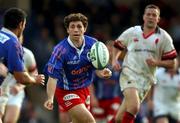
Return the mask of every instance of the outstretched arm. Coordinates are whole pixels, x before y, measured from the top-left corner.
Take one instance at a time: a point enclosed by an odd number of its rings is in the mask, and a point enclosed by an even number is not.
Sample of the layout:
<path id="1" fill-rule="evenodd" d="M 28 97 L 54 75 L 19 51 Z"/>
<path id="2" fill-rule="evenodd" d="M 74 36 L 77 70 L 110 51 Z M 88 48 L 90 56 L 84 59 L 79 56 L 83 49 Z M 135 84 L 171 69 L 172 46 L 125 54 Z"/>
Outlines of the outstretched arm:
<path id="1" fill-rule="evenodd" d="M 53 103 L 55 91 L 56 89 L 57 79 L 56 79 L 49 77 L 47 84 L 47 90 L 46 88 L 48 99 L 45 101 L 44 106 L 44 107 L 48 109 L 48 110 L 52 110 L 53 108 Z"/>
<path id="2" fill-rule="evenodd" d="M 18 82 L 22 84 L 26 84 L 24 85 L 29 84 L 37 84 L 35 83 L 40 84 L 44 85 L 44 80 L 45 78 L 43 74 L 36 75 L 32 77 L 27 73 L 29 72 L 23 71 L 25 72 L 20 72 L 14 71 L 13 74 L 15 78 L 17 81 Z"/>

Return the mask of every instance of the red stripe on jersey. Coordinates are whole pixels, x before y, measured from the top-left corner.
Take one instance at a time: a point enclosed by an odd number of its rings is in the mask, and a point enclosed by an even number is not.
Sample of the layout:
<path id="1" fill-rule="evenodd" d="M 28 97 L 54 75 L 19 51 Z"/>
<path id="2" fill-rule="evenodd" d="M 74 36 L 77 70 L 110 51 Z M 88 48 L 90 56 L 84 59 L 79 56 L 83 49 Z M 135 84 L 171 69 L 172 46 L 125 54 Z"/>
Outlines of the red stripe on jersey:
<path id="1" fill-rule="evenodd" d="M 151 36 L 151 35 L 155 33 L 155 31 L 153 31 L 148 34 L 143 34 L 145 33 L 142 34 L 144 39 L 146 39 Z"/>
<path id="2" fill-rule="evenodd" d="M 175 49 L 169 52 L 164 53 L 162 57 L 162 60 L 173 59 L 177 57 L 177 53 Z"/>
<path id="3" fill-rule="evenodd" d="M 127 48 L 119 41 L 117 39 L 114 43 L 114 47 L 120 49 L 118 50 L 123 50 Z"/>

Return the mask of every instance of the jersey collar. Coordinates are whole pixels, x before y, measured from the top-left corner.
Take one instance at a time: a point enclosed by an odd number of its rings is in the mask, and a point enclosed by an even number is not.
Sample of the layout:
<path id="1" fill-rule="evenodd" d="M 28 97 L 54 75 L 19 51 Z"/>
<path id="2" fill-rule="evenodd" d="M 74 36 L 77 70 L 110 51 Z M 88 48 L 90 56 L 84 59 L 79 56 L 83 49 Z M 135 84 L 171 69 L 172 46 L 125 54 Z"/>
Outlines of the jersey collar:
<path id="1" fill-rule="evenodd" d="M 1 31 L 9 34 L 16 38 L 18 40 L 17 36 L 10 30 L 4 27 L 2 27 Z"/>
<path id="2" fill-rule="evenodd" d="M 161 27 L 157 26 L 154 33 L 160 33 L 160 28 Z M 141 25 L 141 29 L 143 32 L 143 25 Z"/>
<path id="3" fill-rule="evenodd" d="M 83 44 L 81 48 L 82 49 L 79 49 L 76 47 L 75 46 L 72 41 L 71 42 L 69 35 L 67 40 L 70 45 L 71 46 L 76 49 L 79 54 L 81 54 L 84 48 L 85 44 L 85 39 L 83 35 Z"/>

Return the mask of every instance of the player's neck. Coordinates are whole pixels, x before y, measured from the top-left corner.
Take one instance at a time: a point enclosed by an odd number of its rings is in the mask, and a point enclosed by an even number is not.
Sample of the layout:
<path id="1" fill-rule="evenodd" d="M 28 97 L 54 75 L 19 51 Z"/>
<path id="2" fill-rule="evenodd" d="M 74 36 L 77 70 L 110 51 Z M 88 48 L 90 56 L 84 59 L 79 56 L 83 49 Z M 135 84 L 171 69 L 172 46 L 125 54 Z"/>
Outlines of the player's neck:
<path id="1" fill-rule="evenodd" d="M 156 28 L 151 28 L 143 27 L 143 32 L 145 35 L 148 34 L 155 32 Z"/>
<path id="2" fill-rule="evenodd" d="M 10 30 L 18 37 L 19 31 L 16 29 L 11 30 L 13 29 Z"/>
<path id="3" fill-rule="evenodd" d="M 73 43 L 75 47 L 79 48 L 82 47 L 83 43 L 83 40 L 74 41 L 76 40 L 72 41 L 72 43 Z"/>

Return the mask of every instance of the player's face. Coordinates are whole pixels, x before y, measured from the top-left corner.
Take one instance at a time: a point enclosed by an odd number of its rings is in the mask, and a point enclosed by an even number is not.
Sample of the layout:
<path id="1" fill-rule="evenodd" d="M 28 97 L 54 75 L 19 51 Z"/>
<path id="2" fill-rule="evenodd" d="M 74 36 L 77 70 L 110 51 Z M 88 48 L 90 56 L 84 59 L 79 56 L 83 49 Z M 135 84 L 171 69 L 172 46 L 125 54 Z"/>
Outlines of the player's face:
<path id="1" fill-rule="evenodd" d="M 147 10 L 146 8 L 143 18 L 144 22 L 144 26 L 148 28 L 156 28 L 157 25 L 160 19 L 159 14 L 160 14 L 158 10 L 153 8 L 148 8 Z"/>
<path id="2" fill-rule="evenodd" d="M 81 21 L 72 21 L 74 22 L 70 22 L 69 27 L 68 26 L 67 31 L 69 35 L 71 40 L 74 41 L 78 41 L 82 39 L 82 37 L 84 34 L 86 30 L 86 29 Z"/>

